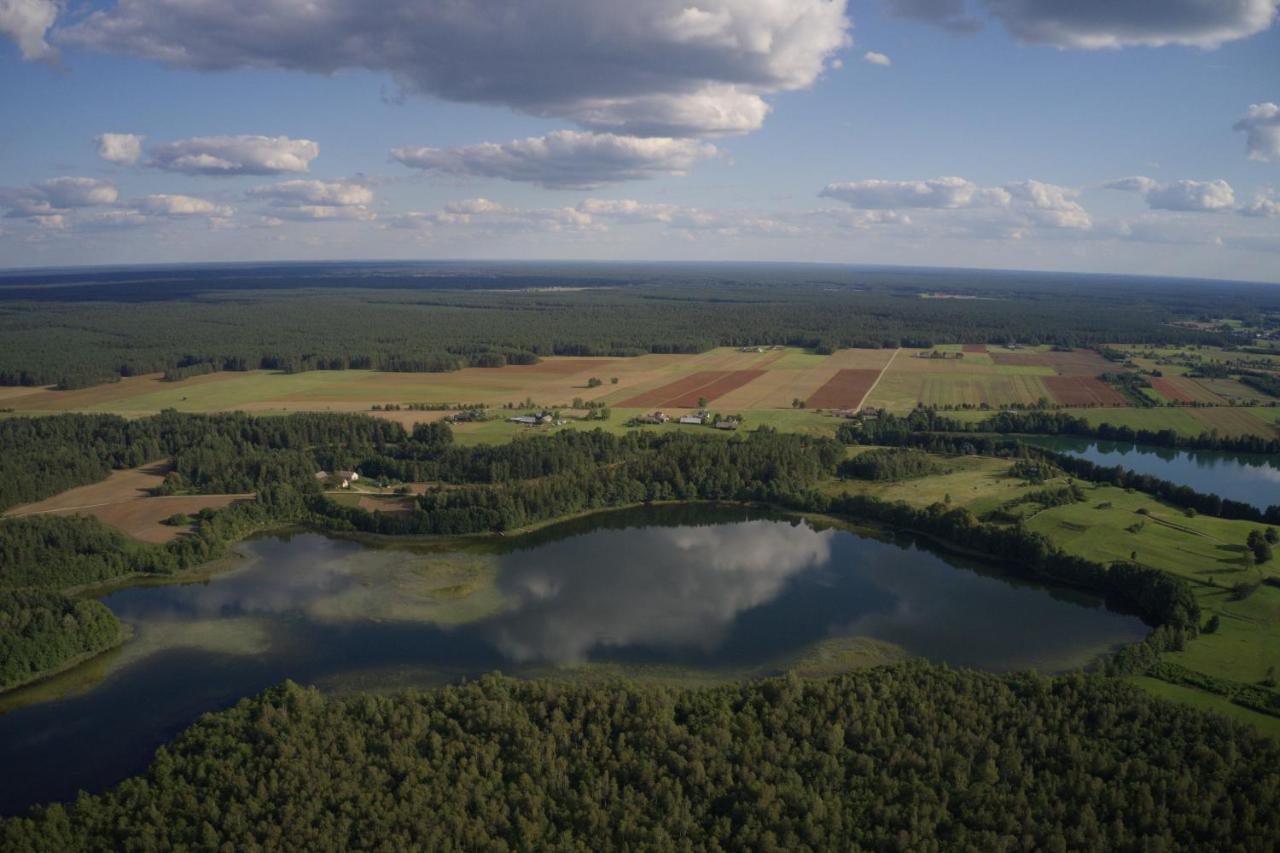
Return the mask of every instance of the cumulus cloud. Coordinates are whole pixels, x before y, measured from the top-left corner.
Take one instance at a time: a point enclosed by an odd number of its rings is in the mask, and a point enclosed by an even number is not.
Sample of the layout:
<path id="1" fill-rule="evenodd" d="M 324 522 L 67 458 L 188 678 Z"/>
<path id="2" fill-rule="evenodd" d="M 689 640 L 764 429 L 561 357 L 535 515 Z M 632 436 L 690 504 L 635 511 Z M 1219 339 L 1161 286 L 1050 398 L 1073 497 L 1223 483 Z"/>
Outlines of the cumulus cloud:
<path id="1" fill-rule="evenodd" d="M 984 0 L 990 10 L 1016 38 L 1026 42 L 1045 44 L 1063 48 L 1099 49 L 1135 46 L 1157 47 L 1175 45 L 1212 49 L 1225 43 L 1261 32 L 1271 26 L 1276 13 L 1276 0 L 1163 0 L 1155 4 L 1147 0 L 1075 0 L 1069 3 L 1058 0 Z"/>
<path id="2" fill-rule="evenodd" d="M 469 226 L 478 233 L 505 234 L 532 231 L 569 232 L 599 230 L 590 214 L 571 207 L 515 209 L 484 198 L 474 198 L 448 203 L 443 210 L 429 212 L 415 211 L 391 217 L 384 224 L 391 228 L 431 231 L 436 227 Z"/>
<path id="3" fill-rule="evenodd" d="M 1280 106 L 1271 102 L 1250 105 L 1247 114 L 1233 125 L 1233 130 L 1246 132 L 1246 147 L 1249 159 L 1263 161 L 1271 161 L 1280 160 Z"/>
<path id="4" fill-rule="evenodd" d="M 1213 49 L 1225 43 L 1262 32 L 1270 27 L 1276 15 L 1276 0 L 1071 0 L 975 0 L 975 5 L 994 17 L 1019 41 L 1072 49 L 1110 49 L 1136 46 L 1155 47 L 1174 45 Z M 884 0 L 889 16 L 918 20 L 958 33 L 972 33 L 983 27 L 980 19 L 969 13 L 965 0 Z"/>
<path id="5" fill-rule="evenodd" d="M 134 134 L 120 133 L 104 133 L 95 137 L 94 141 L 98 147 L 98 156 L 105 161 L 120 165 L 133 165 L 141 158 L 143 136 Z"/>
<path id="6" fill-rule="evenodd" d="M 367 206 L 374 201 L 374 192 L 363 183 L 348 180 L 330 181 L 297 179 L 256 187 L 247 192 L 248 197 L 266 201 L 269 209 L 269 218 L 296 221 L 368 221 L 376 218 L 376 213 Z"/>
<path id="7" fill-rule="evenodd" d="M 982 23 L 967 12 L 964 0 L 885 0 L 886 11 L 892 17 L 922 21 L 956 33 L 973 34 L 982 28 Z"/>
<path id="8" fill-rule="evenodd" d="M 873 51 L 866 51 L 863 56 L 864 61 L 870 64 L 886 67 L 893 65 L 891 59 L 885 54 Z"/>
<path id="9" fill-rule="evenodd" d="M 842 201 L 861 211 L 894 211 L 902 208 L 947 211 L 970 211 L 985 217 L 966 219 L 967 227 L 984 235 L 1021 236 L 1027 226 L 1086 230 L 1092 227 L 1090 215 L 1074 200 L 1076 192 L 1064 187 L 1032 180 L 1007 183 L 1000 186 L 984 187 L 960 177 L 944 177 L 930 180 L 909 181 L 869 180 L 830 184 L 820 191 L 819 196 Z M 875 220 L 867 224 L 882 224 Z"/>
<path id="10" fill-rule="evenodd" d="M 53 0 L 0 0 L 0 33 L 12 39 L 17 45 L 24 60 L 51 60 L 56 58 L 58 52 L 46 41 L 46 35 L 58 16 L 62 4 Z"/>
<path id="11" fill-rule="evenodd" d="M 1256 218 L 1263 218 L 1280 217 L 1280 202 L 1276 198 L 1273 190 L 1268 189 L 1256 194 L 1250 204 L 1239 209 L 1240 215 Z"/>
<path id="12" fill-rule="evenodd" d="M 231 207 L 218 204 L 202 198 L 178 194 L 151 194 L 132 202 L 131 207 L 138 212 L 148 216 L 177 217 L 229 217 L 233 212 Z"/>
<path id="13" fill-rule="evenodd" d="M 1142 195 L 1151 209 L 1175 211 L 1212 212 L 1230 209 L 1236 204 L 1232 187 L 1224 180 L 1207 181 L 1181 180 L 1168 183 L 1162 183 L 1145 176 L 1134 176 L 1106 183 L 1105 188 L 1138 193 Z"/>
<path id="14" fill-rule="evenodd" d="M 322 205 L 333 206 L 366 205 L 373 201 L 374 195 L 371 189 L 360 183 L 352 181 L 326 181 L 297 179 L 254 188 L 249 191 L 248 196 L 265 199 L 277 206 Z"/>
<path id="15" fill-rule="evenodd" d="M 407 166 L 435 173 L 499 178 L 557 189 L 589 189 L 609 183 L 685 173 L 698 161 L 716 155 L 717 149 L 709 144 L 686 139 L 636 137 L 594 132 L 558 131 L 539 137 L 531 137 L 502 144 L 487 143 L 451 148 L 412 147 L 394 149 L 390 156 Z"/>
<path id="16" fill-rule="evenodd" d="M 1008 193 L 998 188 L 983 188 L 968 180 L 957 177 L 944 177 L 936 179 L 919 181 L 897 181 L 874 179 L 852 182 L 829 184 L 819 193 L 820 197 L 830 198 L 848 203 L 852 207 L 864 209 L 891 208 L 927 208 L 950 209 L 1004 204 L 1008 202 Z"/>
<path id="17" fill-rule="evenodd" d="M 846 0 L 680 0 L 550 0 L 540 3 L 511 3 L 506 0 L 456 0 L 448 3 L 387 0 L 373 9 L 359 0 L 121 0 L 61 32 L 68 42 L 192 69 L 275 68 L 325 74 L 352 68 L 389 72 L 405 92 L 430 95 L 458 102 L 500 104 L 534 115 L 572 119 L 589 128 L 648 135 L 696 135 L 740 132 L 757 128 L 767 112 L 766 95 L 811 87 L 835 52 L 849 43 Z"/>
<path id="18" fill-rule="evenodd" d="M 319 145 L 311 140 L 251 135 L 198 137 L 152 146 L 148 165 L 163 170 L 188 174 L 224 176 L 241 175 L 266 175 L 308 172 L 310 161 L 319 155 Z"/>
<path id="19" fill-rule="evenodd" d="M 44 216 L 59 216 L 71 209 L 113 204 L 118 199 L 118 191 L 112 182 L 85 177 L 63 176 L 40 182 L 24 188 L 0 188 L 0 206 L 7 209 L 6 216 L 16 218 L 36 218 Z"/>

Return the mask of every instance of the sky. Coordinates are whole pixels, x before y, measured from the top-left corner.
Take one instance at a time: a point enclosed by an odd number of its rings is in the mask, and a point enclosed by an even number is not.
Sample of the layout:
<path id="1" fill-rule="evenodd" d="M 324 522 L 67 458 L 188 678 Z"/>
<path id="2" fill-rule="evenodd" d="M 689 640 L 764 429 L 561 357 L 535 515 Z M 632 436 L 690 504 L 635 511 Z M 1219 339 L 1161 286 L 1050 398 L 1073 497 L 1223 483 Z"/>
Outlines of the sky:
<path id="1" fill-rule="evenodd" d="M 787 260 L 1153 274 L 1280 282 L 1280 29 L 1273 0 L 451 0 L 0 0 L 0 268 L 177 262 L 352 259 Z"/>

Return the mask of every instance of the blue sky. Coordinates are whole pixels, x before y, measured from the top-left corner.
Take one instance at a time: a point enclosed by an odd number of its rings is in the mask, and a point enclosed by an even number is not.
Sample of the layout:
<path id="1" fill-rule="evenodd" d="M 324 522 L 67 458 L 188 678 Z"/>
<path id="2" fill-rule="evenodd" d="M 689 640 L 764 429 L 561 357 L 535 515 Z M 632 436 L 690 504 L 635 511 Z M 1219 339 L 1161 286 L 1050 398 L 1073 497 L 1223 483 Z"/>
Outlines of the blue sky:
<path id="1" fill-rule="evenodd" d="M 554 258 L 811 260 L 1148 273 L 1280 281 L 1280 39 L 1275 0 L 1080 0 L 867 0 L 549 0 L 544 5 L 485 0 L 181 0 L 103 2 L 0 1 L 0 266 L 324 258 Z"/>

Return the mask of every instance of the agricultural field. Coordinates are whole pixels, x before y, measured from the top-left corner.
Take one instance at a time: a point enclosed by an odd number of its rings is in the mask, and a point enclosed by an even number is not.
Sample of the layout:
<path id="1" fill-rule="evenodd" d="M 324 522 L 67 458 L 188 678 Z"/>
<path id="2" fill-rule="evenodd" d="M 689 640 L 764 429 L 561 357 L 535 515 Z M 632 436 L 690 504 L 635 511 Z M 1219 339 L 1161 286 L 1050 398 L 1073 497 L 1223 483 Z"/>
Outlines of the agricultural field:
<path id="1" fill-rule="evenodd" d="M 162 462 L 133 469 L 115 471 L 104 481 L 71 489 L 42 501 L 13 507 L 3 514 L 12 517 L 46 514 L 63 515 L 81 514 L 94 516 L 104 523 L 138 540 L 160 544 L 179 536 L 189 528 L 163 524 L 164 520 L 178 513 L 191 515 L 205 508 L 219 509 L 241 500 L 251 499 L 253 494 L 151 496 L 149 491 L 162 483 L 168 466 Z"/>
<path id="2" fill-rule="evenodd" d="M 448 373 L 401 373 L 358 370 L 287 373 L 260 371 L 215 373 L 170 383 L 153 374 L 67 392 L 41 388 L 0 388 L 0 416 L 78 411 L 140 416 L 168 409 L 196 412 L 241 411 L 268 414 L 308 411 L 365 412 L 391 404 L 400 407 L 373 413 L 408 427 L 446 417 L 448 410 L 412 410 L 410 404 L 482 404 L 496 413 L 533 407 L 570 410 L 575 400 L 609 406 L 623 419 L 660 409 L 675 415 L 705 403 L 716 412 L 746 415 L 757 422 L 764 413 L 788 411 L 800 401 L 809 411 L 871 406 L 903 414 L 921 404 L 946 408 L 1030 406 L 1046 403 L 1074 407 L 1088 419 L 1151 429 L 1172 428 L 1190 436 L 1214 428 L 1224 435 L 1273 434 L 1275 418 L 1262 408 L 1131 407 L 1121 393 L 1095 377 L 1116 367 L 1093 352 L 956 344 L 929 349 L 846 349 L 827 355 L 795 348 L 718 348 L 694 355 L 658 354 L 627 358 L 552 357 L 533 365 L 465 369 Z M 1218 403 L 1235 398 L 1244 386 L 1232 379 L 1193 379 L 1170 367 L 1148 389 L 1154 401 Z M 475 434 L 510 435 L 504 428 L 472 429 Z M 982 417 L 959 410 L 957 417 Z"/>

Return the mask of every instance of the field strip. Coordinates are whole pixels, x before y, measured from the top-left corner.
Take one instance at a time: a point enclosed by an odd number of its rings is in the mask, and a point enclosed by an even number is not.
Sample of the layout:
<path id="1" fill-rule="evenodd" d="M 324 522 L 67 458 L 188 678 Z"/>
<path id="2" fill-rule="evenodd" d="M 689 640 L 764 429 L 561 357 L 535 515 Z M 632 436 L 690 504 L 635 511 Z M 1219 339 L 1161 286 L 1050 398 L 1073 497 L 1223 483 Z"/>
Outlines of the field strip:
<path id="1" fill-rule="evenodd" d="M 228 494 L 186 495 L 143 496 L 83 505 L 31 511 L 19 511 L 11 510 L 4 513 L 5 517 L 17 518 L 56 513 L 65 513 L 117 505 L 128 502 L 145 500 L 150 501 L 162 501 L 166 499 L 178 499 L 189 500 L 193 498 L 202 498 L 217 499 L 226 498 L 247 499 L 255 497 L 255 493 L 229 493 Z"/>
<path id="2" fill-rule="evenodd" d="M 901 350 L 899 346 L 894 352 L 881 370 L 875 380 L 864 394 L 855 408 L 855 412 L 861 410 L 866 401 L 874 391 L 887 371 L 888 371 Z"/>

